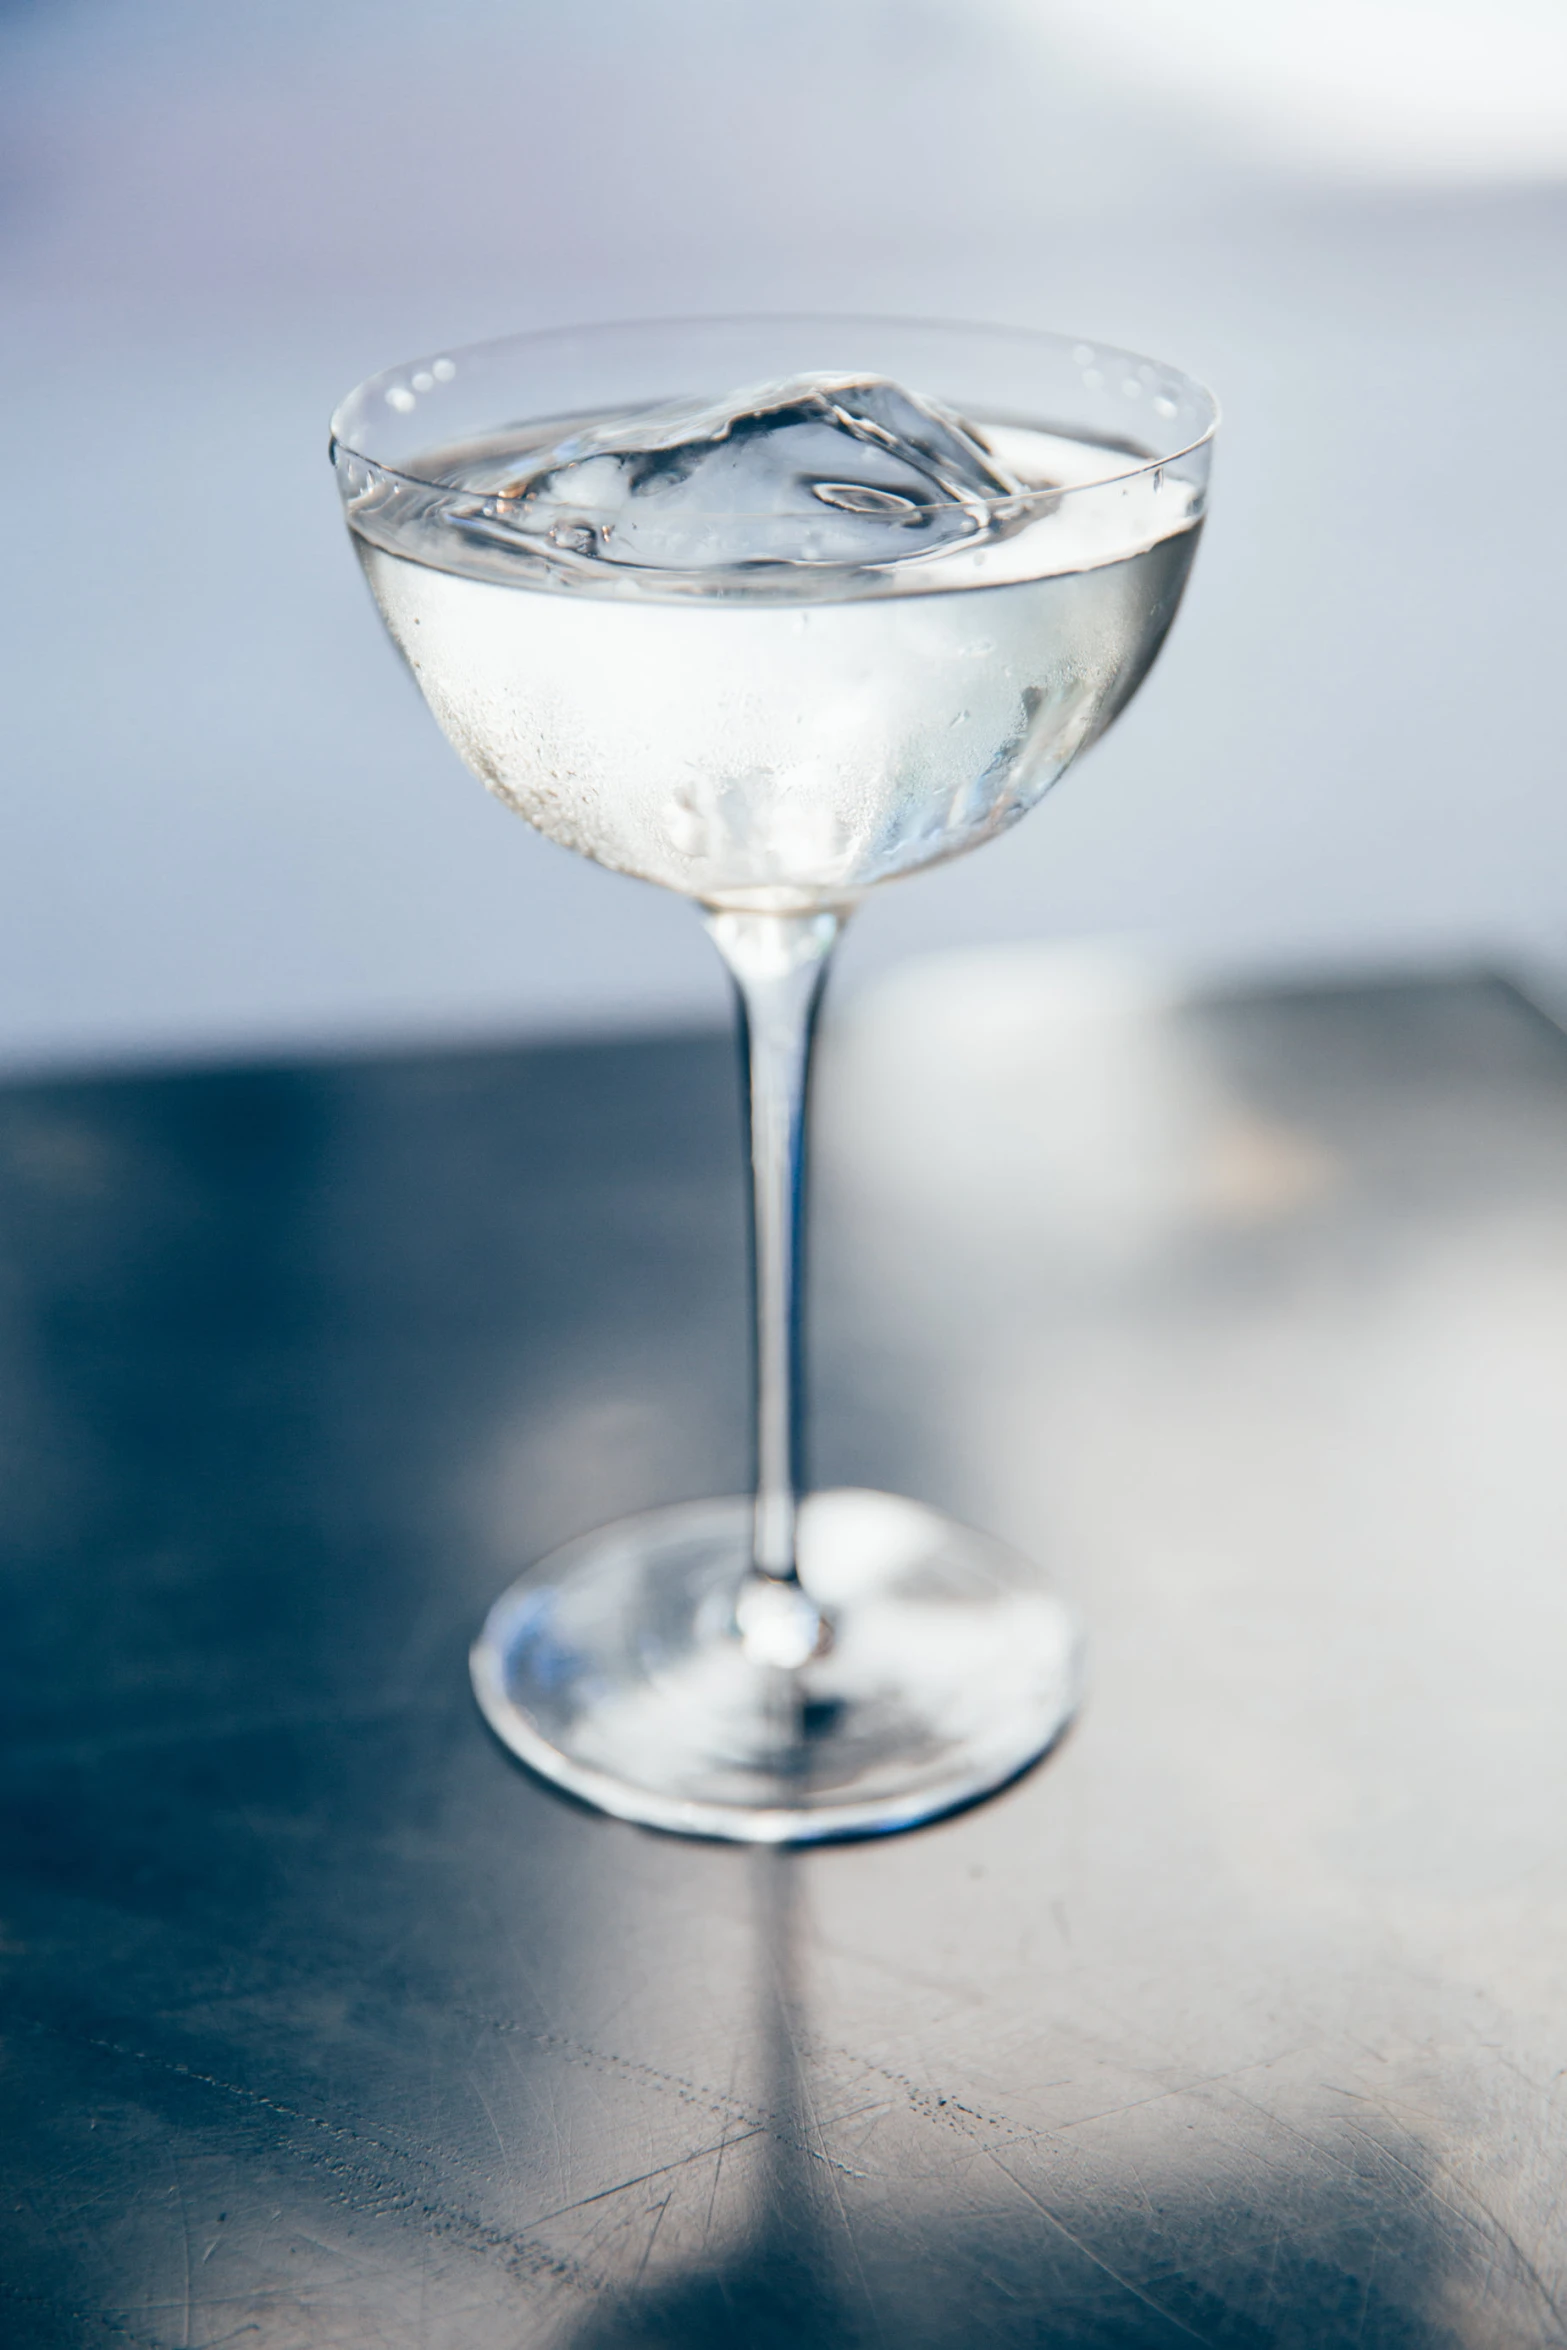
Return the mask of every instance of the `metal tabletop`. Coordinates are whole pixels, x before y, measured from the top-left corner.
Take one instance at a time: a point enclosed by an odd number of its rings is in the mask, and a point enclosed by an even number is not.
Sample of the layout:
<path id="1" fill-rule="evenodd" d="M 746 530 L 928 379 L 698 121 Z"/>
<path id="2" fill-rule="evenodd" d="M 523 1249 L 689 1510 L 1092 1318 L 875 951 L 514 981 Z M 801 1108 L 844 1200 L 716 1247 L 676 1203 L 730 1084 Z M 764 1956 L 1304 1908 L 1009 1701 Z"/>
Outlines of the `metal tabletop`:
<path id="1" fill-rule="evenodd" d="M 1502 983 L 1460 979 L 1183 1003 L 1137 987 L 1072 1004 L 949 972 L 845 1013 L 824 1066 L 815 1285 L 817 1474 L 918 1492 L 1044 1556 L 1088 1618 L 1093 1682 L 1081 1724 L 1048 1765 L 990 1804 L 918 1835 L 788 1856 L 677 1842 L 603 1821 L 529 1780 L 486 1735 L 466 1686 L 464 1648 L 497 1588 L 545 1546 L 619 1512 L 744 1482 L 746 1384 L 737 1101 L 728 1045 L 708 1038 L 10 1087 L 0 1097 L 0 1445 L 4 1451 L 0 1938 L 0 2339 L 33 2350 L 120 2343 L 170 2350 L 512 2350 L 531 2345 L 1486 2345 L 1567 2340 L 1567 1854 L 1567 1043 Z"/>

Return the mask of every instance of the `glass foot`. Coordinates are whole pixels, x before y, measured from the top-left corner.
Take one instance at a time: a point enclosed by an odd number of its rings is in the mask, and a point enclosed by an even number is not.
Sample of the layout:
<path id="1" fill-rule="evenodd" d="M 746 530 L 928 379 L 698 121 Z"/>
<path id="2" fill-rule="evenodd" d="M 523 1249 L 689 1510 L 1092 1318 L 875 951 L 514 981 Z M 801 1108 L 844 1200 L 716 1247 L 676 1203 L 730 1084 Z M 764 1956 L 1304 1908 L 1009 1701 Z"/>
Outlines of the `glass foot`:
<path id="1" fill-rule="evenodd" d="M 675 1832 L 778 1845 L 896 1831 L 963 1806 L 1011 1779 L 1050 1748 L 1073 1714 L 1080 1690 L 1080 1642 L 1075 1618 L 1030 1564 L 1001 1544 L 912 1501 L 860 1489 L 814 1493 L 800 1507 L 800 1575 L 832 1626 L 829 1650 L 792 1670 L 757 1660 L 736 1629 L 735 1606 L 749 1562 L 751 1502 L 736 1497 L 679 1505 L 625 1520 L 571 1542 L 522 1575 L 495 1603 L 471 1654 L 478 1703 L 500 1739 L 533 1769 L 613 1816 Z"/>

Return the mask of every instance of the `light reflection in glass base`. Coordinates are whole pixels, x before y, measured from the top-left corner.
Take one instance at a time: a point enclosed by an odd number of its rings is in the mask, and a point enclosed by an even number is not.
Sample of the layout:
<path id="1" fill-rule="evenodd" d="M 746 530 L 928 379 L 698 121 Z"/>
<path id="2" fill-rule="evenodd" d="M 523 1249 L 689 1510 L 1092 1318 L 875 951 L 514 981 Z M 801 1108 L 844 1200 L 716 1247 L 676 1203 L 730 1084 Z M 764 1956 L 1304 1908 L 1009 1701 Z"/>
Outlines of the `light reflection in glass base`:
<path id="1" fill-rule="evenodd" d="M 682 1833 L 778 1846 L 891 1832 L 957 1809 L 1004 1784 L 1048 1751 L 1072 1717 L 1081 1691 L 1081 1645 L 1075 1617 L 1030 1564 L 1008 1548 L 915 1502 L 859 1489 L 815 1493 L 801 1505 L 800 1574 L 834 1627 L 831 1651 L 792 1672 L 749 1658 L 734 1625 L 735 1602 L 749 1558 L 751 1502 L 737 1497 L 683 1504 L 622 1521 L 571 1542 L 528 1571 L 495 1602 L 470 1660 L 478 1702 L 499 1738 L 533 1769 L 601 1810 L 628 1821 Z"/>

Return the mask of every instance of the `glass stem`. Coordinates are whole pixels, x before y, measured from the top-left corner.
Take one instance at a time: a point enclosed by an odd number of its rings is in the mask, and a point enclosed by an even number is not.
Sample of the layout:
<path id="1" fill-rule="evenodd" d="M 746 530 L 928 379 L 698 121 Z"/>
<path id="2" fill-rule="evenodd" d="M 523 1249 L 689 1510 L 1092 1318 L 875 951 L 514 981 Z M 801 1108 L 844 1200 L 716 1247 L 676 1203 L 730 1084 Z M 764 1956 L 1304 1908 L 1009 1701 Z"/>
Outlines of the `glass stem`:
<path id="1" fill-rule="evenodd" d="M 827 1648 L 831 1630 L 800 1584 L 796 1556 L 797 1494 L 801 1470 L 803 1224 L 807 1093 L 813 1030 L 830 957 L 843 923 L 840 911 L 799 914 L 712 912 L 706 924 L 737 985 L 748 1095 L 752 1181 L 752 1251 L 755 1330 L 756 1486 L 751 1569 L 740 1595 L 736 1616 L 746 1645 L 761 1661 L 792 1667 Z"/>

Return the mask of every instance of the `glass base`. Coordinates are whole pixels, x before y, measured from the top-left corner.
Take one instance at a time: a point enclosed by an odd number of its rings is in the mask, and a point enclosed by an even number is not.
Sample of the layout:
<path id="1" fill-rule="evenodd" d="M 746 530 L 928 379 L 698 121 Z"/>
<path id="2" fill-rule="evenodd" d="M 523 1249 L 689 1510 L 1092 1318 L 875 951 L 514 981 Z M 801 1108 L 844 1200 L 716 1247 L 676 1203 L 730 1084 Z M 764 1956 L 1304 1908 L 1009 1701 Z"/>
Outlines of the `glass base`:
<path id="1" fill-rule="evenodd" d="M 736 1497 L 685 1504 L 624 1520 L 567 1544 L 524 1574 L 496 1602 L 471 1653 L 473 1684 L 486 1719 L 508 1747 L 537 1772 L 615 1817 L 675 1832 L 780 1846 L 894 1831 L 954 1810 L 997 1788 L 1044 1755 L 1070 1720 L 1080 1693 L 1081 1646 L 1075 1618 L 1030 1564 L 1001 1544 L 908 1500 L 859 1489 L 814 1493 L 800 1507 L 801 1578 L 831 1622 L 831 1648 L 792 1670 L 755 1660 L 736 1629 L 735 1606 L 750 1562 L 751 1502 Z"/>

